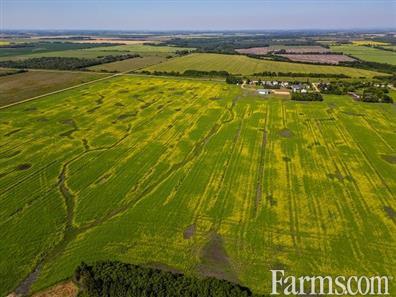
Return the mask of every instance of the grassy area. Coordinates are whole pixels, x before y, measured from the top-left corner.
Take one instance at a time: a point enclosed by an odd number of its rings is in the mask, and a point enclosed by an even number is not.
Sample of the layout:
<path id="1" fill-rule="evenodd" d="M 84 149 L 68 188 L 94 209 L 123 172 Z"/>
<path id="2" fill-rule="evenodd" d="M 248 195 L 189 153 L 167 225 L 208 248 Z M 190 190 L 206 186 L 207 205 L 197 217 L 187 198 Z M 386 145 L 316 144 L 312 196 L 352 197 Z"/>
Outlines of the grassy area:
<path id="1" fill-rule="evenodd" d="M 61 57 L 84 58 L 96 58 L 101 56 L 114 55 L 118 55 L 127 54 L 131 52 L 113 51 L 109 49 L 107 50 L 84 50 L 86 49 L 73 50 L 59 51 L 47 52 L 31 54 L 21 55 L 9 57 L 1 57 L 0 60 L 4 61 L 9 60 L 19 60 L 32 58 L 47 57 Z"/>
<path id="2" fill-rule="evenodd" d="M 101 44 L 85 44 L 81 43 L 61 42 L 29 42 L 23 44 L 27 45 L 23 47 L 0 47 L 0 58 L 4 60 L 4 59 L 8 59 L 27 55 L 31 55 L 47 53 L 58 52 L 83 49 L 99 47 Z M 106 48 L 105 46 L 100 48 Z"/>
<path id="3" fill-rule="evenodd" d="M 171 59 L 166 62 L 145 68 L 144 70 L 153 71 L 174 71 L 183 72 L 186 70 L 215 71 L 219 71 L 223 70 L 235 74 L 249 75 L 256 73 L 267 71 L 306 73 L 331 73 L 344 74 L 353 77 L 370 77 L 380 74 L 375 72 L 347 67 L 314 65 L 299 63 L 280 62 L 276 61 L 255 59 L 240 55 L 201 54 L 192 54 L 184 57 Z"/>
<path id="4" fill-rule="evenodd" d="M 368 45 L 375 45 L 379 46 L 388 45 L 388 43 L 375 41 L 369 40 L 356 40 L 351 42 L 355 45 L 361 46 Z"/>
<path id="5" fill-rule="evenodd" d="M 269 293 L 271 283 L 269 269 L 285 267 L 290 275 L 362 275 L 393 275 L 396 257 L 394 212 L 395 208 L 396 176 L 395 157 L 396 137 L 395 110 L 393 105 L 367 104 L 353 101 L 350 96 L 325 96 L 325 102 L 301 103 L 270 97 L 257 97 L 238 87 L 216 82 L 144 77 L 120 76 L 0 111 L 0 202 L 0 232 L 2 236 L 0 270 L 0 295 L 4 295 L 13 288 L 33 269 L 42 255 L 43 265 L 32 289 L 37 290 L 69 278 L 79 262 L 108 259 L 170 267 L 192 274 L 212 275 L 238 281 L 259 293 Z M 394 282 L 390 282 L 390 291 L 396 289 Z"/>
<path id="6" fill-rule="evenodd" d="M 1 49 L 0 52 L 0 60 L 14 60 L 31 58 L 44 57 L 64 57 L 87 58 L 94 58 L 102 56 L 111 55 L 119 55 L 126 54 L 135 53 L 139 54 L 143 56 L 156 56 L 165 57 L 173 54 L 178 50 L 182 50 L 183 48 L 172 47 L 162 46 L 151 46 L 139 44 L 133 44 L 131 45 L 110 46 L 102 47 L 97 47 L 86 49 L 67 50 L 51 51 L 46 51 L 35 53 L 25 54 L 21 55 L 5 56 L 1 56 Z M 82 43 L 79 45 L 83 46 L 86 45 Z"/>
<path id="7" fill-rule="evenodd" d="M 381 63 L 385 63 L 389 64 L 396 65 L 396 52 L 387 51 L 366 46 L 362 46 L 352 45 L 348 44 L 348 45 L 335 46 L 331 46 L 332 51 L 338 52 L 342 52 L 344 53 L 365 61 Z"/>
<path id="8" fill-rule="evenodd" d="M 129 59 L 126 60 L 103 64 L 90 67 L 87 69 L 94 71 L 105 71 L 114 72 L 112 71 L 119 72 L 132 71 L 137 70 L 142 68 L 160 63 L 167 60 L 165 57 L 157 56 L 145 56 L 145 57 Z"/>
<path id="9" fill-rule="evenodd" d="M 84 73 L 61 72 L 41 71 L 31 71 L 23 73 L 0 77 L 0 106 L 2 106 L 21 101 L 25 99 L 44 94 L 61 89 L 99 78 L 104 76 L 104 74 Z"/>

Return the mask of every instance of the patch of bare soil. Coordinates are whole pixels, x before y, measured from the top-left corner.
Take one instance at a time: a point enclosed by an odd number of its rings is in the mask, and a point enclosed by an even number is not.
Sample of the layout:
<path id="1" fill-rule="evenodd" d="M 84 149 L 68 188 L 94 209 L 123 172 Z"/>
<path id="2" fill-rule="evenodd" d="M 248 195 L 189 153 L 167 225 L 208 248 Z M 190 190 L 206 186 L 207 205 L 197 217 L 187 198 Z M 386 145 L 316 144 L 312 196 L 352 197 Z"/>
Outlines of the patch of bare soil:
<path id="1" fill-rule="evenodd" d="M 20 164 L 16 166 L 16 170 L 22 171 L 30 169 L 33 166 L 29 163 L 23 163 L 25 164 Z"/>
<path id="2" fill-rule="evenodd" d="M 391 164 L 396 164 L 396 155 L 381 155 L 382 159 Z"/>
<path id="3" fill-rule="evenodd" d="M 189 226 L 184 230 L 183 234 L 183 238 L 187 240 L 191 238 L 195 233 L 196 229 L 196 225 L 194 224 L 193 224 Z"/>
<path id="4" fill-rule="evenodd" d="M 200 256 L 201 262 L 198 266 L 197 269 L 199 273 L 205 276 L 213 277 L 230 281 L 235 283 L 239 283 L 238 278 L 234 270 L 232 269 L 229 257 L 228 256 L 224 247 L 224 243 L 223 239 L 218 233 L 212 232 L 210 236 L 209 240 L 206 245 L 202 248 Z"/>
<path id="5" fill-rule="evenodd" d="M 395 221 L 396 219 L 396 212 L 392 207 L 388 206 L 384 206 L 384 210 L 389 217 L 391 219 Z"/>
<path id="6" fill-rule="evenodd" d="M 33 295 L 32 297 L 76 297 L 78 294 L 78 288 L 73 282 L 69 281 L 69 282 L 59 284 L 55 286 L 38 293 Z"/>
<path id="7" fill-rule="evenodd" d="M 279 135 L 285 138 L 291 138 L 293 136 L 293 132 L 290 130 L 286 128 L 283 129 L 279 131 Z"/>

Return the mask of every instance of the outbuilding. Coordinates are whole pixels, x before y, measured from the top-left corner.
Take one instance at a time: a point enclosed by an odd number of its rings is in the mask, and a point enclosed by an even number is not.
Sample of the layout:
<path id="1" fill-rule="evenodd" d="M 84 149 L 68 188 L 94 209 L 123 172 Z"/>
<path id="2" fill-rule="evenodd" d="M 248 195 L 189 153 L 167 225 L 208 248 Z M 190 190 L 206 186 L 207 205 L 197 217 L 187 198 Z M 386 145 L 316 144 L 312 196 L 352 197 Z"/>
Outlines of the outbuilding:
<path id="1" fill-rule="evenodd" d="M 261 95 L 269 95 L 270 94 L 270 90 L 266 89 L 258 89 L 257 92 Z"/>

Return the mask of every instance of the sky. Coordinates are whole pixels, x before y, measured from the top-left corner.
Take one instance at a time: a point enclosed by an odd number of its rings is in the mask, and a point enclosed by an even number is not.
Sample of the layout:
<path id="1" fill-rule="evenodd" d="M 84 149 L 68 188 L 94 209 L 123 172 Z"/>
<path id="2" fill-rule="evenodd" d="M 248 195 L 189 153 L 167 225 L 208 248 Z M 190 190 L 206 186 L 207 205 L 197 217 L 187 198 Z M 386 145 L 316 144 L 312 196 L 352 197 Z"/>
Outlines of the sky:
<path id="1" fill-rule="evenodd" d="M 127 0 L 0 0 L 0 29 L 50 29 L 55 30 L 70 29 L 139 30 L 271 30 L 308 29 L 392 29 L 396 28 L 396 0 L 263 0 Z"/>

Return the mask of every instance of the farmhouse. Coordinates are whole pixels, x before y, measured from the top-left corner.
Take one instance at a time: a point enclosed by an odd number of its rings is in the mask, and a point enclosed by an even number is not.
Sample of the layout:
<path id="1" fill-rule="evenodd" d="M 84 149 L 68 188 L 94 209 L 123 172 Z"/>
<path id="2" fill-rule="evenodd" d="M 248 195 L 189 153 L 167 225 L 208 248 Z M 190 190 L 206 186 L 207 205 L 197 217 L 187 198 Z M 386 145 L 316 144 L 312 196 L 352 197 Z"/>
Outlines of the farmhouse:
<path id="1" fill-rule="evenodd" d="M 257 92 L 261 95 L 269 95 L 270 94 L 270 90 L 266 89 L 258 89 Z"/>

